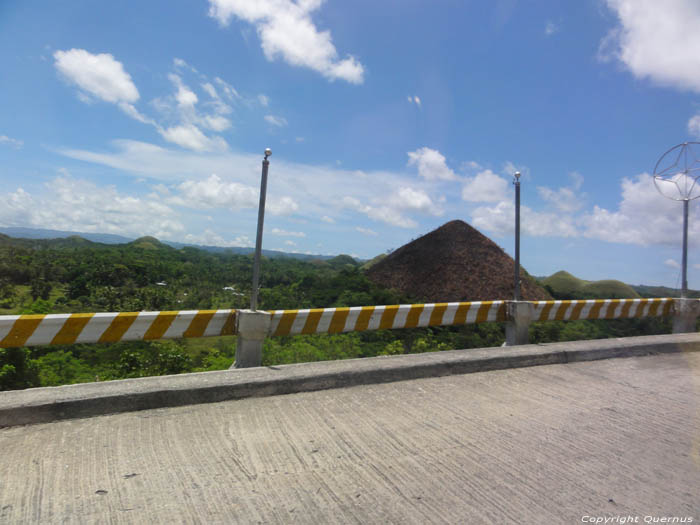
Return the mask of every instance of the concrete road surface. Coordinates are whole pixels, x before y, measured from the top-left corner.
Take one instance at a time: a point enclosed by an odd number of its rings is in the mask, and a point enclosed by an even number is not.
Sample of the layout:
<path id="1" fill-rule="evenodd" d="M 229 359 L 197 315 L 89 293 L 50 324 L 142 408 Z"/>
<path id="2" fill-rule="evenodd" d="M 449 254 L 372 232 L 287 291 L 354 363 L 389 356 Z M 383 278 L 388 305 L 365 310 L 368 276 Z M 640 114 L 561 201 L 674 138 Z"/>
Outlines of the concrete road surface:
<path id="1" fill-rule="evenodd" d="M 700 523 L 700 352 L 504 370 L 121 414 L 0 430 L 0 523 L 402 523 L 594 523 L 617 516 L 617 523 Z"/>

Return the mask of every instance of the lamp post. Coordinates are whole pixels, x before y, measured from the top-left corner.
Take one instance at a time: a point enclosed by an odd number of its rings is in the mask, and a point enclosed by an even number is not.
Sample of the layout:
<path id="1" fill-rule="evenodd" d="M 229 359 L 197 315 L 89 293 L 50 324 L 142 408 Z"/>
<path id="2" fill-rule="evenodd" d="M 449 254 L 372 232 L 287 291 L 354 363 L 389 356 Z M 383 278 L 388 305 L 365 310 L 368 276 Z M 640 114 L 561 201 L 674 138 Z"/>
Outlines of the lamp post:
<path id="1" fill-rule="evenodd" d="M 271 150 L 267 147 L 264 152 L 264 158 L 262 162 L 262 172 L 259 204 L 257 230 L 253 270 L 252 285 L 250 308 L 253 311 L 257 311 L 259 284 L 260 264 L 261 254 L 266 192 L 268 172 L 269 162 L 268 158 L 271 154 Z"/>
<path id="2" fill-rule="evenodd" d="M 655 167 L 653 178 L 656 188 L 662 196 L 674 200 L 683 202 L 683 217 L 681 298 L 686 300 L 688 292 L 687 272 L 688 248 L 688 223 L 689 201 L 700 198 L 700 162 L 699 158 L 700 150 L 700 142 L 685 142 L 675 146 L 662 155 Z"/>
<path id="3" fill-rule="evenodd" d="M 515 252 L 514 285 L 514 300 L 519 301 L 521 296 L 520 275 L 520 181 L 521 173 L 517 170 L 514 174 L 514 179 L 513 183 L 515 187 Z"/>

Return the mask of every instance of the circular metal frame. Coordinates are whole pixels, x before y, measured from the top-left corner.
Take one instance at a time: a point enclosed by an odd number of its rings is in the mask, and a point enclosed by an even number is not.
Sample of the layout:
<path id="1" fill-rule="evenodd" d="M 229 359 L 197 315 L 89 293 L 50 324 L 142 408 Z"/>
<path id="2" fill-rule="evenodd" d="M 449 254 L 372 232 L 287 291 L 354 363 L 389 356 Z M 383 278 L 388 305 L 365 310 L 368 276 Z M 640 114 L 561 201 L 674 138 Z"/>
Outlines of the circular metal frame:
<path id="1" fill-rule="evenodd" d="M 687 201 L 700 198 L 700 142 L 684 142 L 671 148 L 660 157 L 655 166 L 653 176 L 654 184 L 658 192 L 664 197 L 678 201 Z M 678 193 L 677 197 L 662 191 L 660 184 L 667 184 L 664 188 L 669 188 L 670 183 L 674 185 Z M 669 163 L 665 168 L 664 160 Z M 693 196 L 694 190 L 697 194 Z"/>

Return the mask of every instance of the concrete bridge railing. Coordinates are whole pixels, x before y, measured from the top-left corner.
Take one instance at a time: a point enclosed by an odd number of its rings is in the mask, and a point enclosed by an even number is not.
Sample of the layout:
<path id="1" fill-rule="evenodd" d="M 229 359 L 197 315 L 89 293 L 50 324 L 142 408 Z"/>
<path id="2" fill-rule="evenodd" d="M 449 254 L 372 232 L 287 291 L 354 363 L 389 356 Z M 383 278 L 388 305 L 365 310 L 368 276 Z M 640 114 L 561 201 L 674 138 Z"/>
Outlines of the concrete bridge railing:
<path id="1" fill-rule="evenodd" d="M 88 343 L 238 335 L 235 368 L 261 366 L 263 342 L 267 337 L 436 326 L 449 326 L 489 322 L 506 322 L 506 345 L 528 344 L 528 326 L 533 322 L 556 320 L 611 319 L 673 316 L 673 333 L 693 332 L 700 313 L 700 299 L 656 299 L 624 299 L 537 301 L 488 301 L 287 310 L 258 311 L 242 310 L 214 310 L 30 315 L 0 316 L 0 348 L 41 345 Z"/>

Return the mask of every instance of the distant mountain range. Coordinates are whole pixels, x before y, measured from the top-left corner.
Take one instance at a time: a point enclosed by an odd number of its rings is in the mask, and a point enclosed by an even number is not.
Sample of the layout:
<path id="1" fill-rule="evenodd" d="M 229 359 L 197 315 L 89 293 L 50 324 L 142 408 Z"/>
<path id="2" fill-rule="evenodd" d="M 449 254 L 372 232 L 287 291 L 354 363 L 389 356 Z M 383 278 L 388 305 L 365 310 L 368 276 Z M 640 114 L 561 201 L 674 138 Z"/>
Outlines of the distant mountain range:
<path id="1" fill-rule="evenodd" d="M 73 237 L 78 237 L 93 242 L 105 244 L 127 244 L 138 239 L 113 234 L 78 232 L 47 229 L 19 227 L 0 227 L 0 233 L 16 238 L 33 239 L 55 239 Z M 215 253 L 252 254 L 255 248 L 247 247 L 223 247 L 192 244 L 169 241 L 159 241 L 163 244 L 179 249 L 185 247 L 192 247 Z M 331 255 L 313 255 L 262 249 L 262 254 L 267 257 L 286 257 L 304 260 L 328 260 L 337 256 Z"/>

